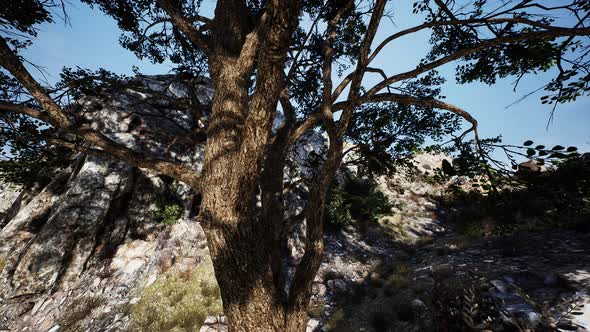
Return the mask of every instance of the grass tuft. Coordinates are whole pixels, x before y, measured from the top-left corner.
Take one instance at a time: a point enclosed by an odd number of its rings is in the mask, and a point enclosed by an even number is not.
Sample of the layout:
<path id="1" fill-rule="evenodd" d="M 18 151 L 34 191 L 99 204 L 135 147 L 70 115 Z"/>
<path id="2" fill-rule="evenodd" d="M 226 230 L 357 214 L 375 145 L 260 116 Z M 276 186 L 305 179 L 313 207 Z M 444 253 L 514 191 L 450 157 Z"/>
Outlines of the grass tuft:
<path id="1" fill-rule="evenodd" d="M 207 316 L 214 315 L 221 315 L 223 311 L 219 288 L 217 284 L 210 264 L 202 263 L 190 275 L 174 272 L 163 275 L 161 278 L 145 289 L 140 301 L 129 308 L 131 321 L 130 331 L 198 331 Z"/>

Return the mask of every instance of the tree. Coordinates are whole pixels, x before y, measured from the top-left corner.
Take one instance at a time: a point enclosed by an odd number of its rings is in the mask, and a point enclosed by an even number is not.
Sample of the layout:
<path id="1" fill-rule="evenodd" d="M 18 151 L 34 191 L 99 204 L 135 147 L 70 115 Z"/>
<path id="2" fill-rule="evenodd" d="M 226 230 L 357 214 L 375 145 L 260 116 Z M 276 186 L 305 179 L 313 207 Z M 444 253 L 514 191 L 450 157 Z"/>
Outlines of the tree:
<path id="1" fill-rule="evenodd" d="M 18 52 L 35 35 L 38 24 L 52 20 L 52 12 L 64 6 L 60 1 L 19 0 L 0 8 L 0 65 L 4 68 L 2 83 L 4 92 L 0 105 L 5 123 L 8 115 L 41 120 L 52 128 L 44 137 L 46 142 L 156 170 L 201 191 L 202 197 L 199 219 L 205 230 L 230 329 L 236 331 L 301 331 L 305 329 L 311 286 L 323 254 L 323 213 L 327 191 L 343 159 L 345 138 L 349 137 L 358 144 L 360 155 L 372 160 L 383 160 L 400 148 L 386 126 L 375 121 L 394 121 L 399 115 L 392 111 L 402 106 L 411 113 L 442 110 L 468 121 L 472 125 L 460 138 L 474 131 L 477 143 L 477 122 L 466 110 L 441 100 L 437 68 L 457 60 L 457 79 L 462 83 L 478 80 L 491 84 L 499 77 L 523 75 L 556 67 L 558 74 L 546 87 L 548 95 L 543 101 L 558 103 L 573 100 L 589 91 L 589 24 L 590 6 L 585 0 L 571 0 L 558 3 L 526 0 L 500 1 L 419 0 L 414 6 L 414 13 L 426 16 L 423 24 L 391 34 L 379 43 L 375 38 L 381 22 L 388 15 L 385 0 L 365 1 L 340 0 L 318 1 L 298 1 L 218 0 L 212 19 L 199 14 L 200 1 L 159 0 L 153 1 L 129 1 L 83 0 L 116 19 L 123 33 L 120 42 L 139 57 L 161 62 L 167 59 L 178 65 L 178 70 L 209 75 L 215 91 L 211 106 L 204 165 L 201 173 L 168 159 L 141 154 L 80 123 L 61 97 L 66 89 L 108 81 L 108 75 L 83 75 L 52 90 L 44 87 L 31 76 Z M 283 215 L 283 172 L 287 151 L 302 135 L 311 130 L 325 131 L 329 138 L 329 146 L 315 178 L 310 180 L 305 253 L 291 281 L 281 267 L 281 231 Z M 432 51 L 410 71 L 393 74 L 386 73 L 374 62 L 380 52 L 402 37 L 408 38 L 424 29 L 432 31 Z M 284 113 L 284 120 L 277 131 L 271 129 L 278 112 Z M 382 81 L 367 87 L 367 75 L 382 75 Z M 569 15 L 570 19 L 558 20 L 559 15 Z M 410 134 L 416 128 L 412 125 L 405 129 Z"/>

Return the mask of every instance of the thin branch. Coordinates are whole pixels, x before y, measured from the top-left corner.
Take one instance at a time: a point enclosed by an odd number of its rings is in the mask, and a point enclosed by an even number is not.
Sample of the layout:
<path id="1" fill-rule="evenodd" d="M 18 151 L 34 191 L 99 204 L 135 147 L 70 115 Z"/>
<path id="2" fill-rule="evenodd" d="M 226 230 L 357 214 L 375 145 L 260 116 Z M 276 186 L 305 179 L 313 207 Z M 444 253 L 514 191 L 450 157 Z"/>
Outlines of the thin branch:
<path id="1" fill-rule="evenodd" d="M 64 112 L 30 74 L 8 46 L 4 39 L 0 36 L 0 65 L 10 72 L 32 95 L 46 112 L 42 112 L 25 106 L 3 102 L 0 107 L 6 111 L 12 111 L 34 117 L 46 122 L 63 131 L 83 138 L 110 157 L 127 162 L 138 167 L 153 169 L 167 175 L 184 182 L 197 189 L 200 183 L 199 176 L 194 169 L 184 165 L 161 159 L 151 159 L 144 154 L 136 151 L 114 141 L 103 134 L 89 127 L 75 125 Z"/>
<path id="2" fill-rule="evenodd" d="M 370 48 L 376 34 L 384 12 L 386 1 L 384 0 L 377 0 L 365 35 L 361 43 L 355 73 L 352 78 L 351 85 L 348 96 L 349 107 L 345 108 L 340 118 L 339 123 L 338 134 L 341 138 L 347 130 L 357 104 L 357 100 L 360 94 L 361 83 L 369 63 L 369 56 Z"/>
<path id="3" fill-rule="evenodd" d="M 402 73 L 392 76 L 387 79 L 382 81 L 370 89 L 367 93 L 368 96 L 375 94 L 390 85 L 396 82 L 415 77 L 450 62 L 485 49 L 491 47 L 499 45 L 503 43 L 539 39 L 562 37 L 575 35 L 578 36 L 590 35 L 590 28 L 573 28 L 571 29 L 557 29 L 549 31 L 538 31 L 491 39 L 483 41 L 472 47 L 466 48 L 426 64 L 421 65 L 413 70 Z"/>
<path id="4" fill-rule="evenodd" d="M 209 47 L 207 39 L 193 24 L 192 20 L 184 16 L 178 11 L 170 0 L 157 0 L 158 6 L 162 8 L 170 17 L 173 23 L 193 44 L 204 52 L 204 53 L 208 53 Z"/>
<path id="5" fill-rule="evenodd" d="M 320 19 L 323 14 L 326 4 L 327 6 L 327 1 L 322 8 L 318 13 L 311 26 L 302 44 L 293 58 L 293 61 L 287 75 L 287 80 L 289 80 L 298 67 L 299 65 L 299 58 L 305 48 L 305 47 L 311 36 Z"/>
<path id="6" fill-rule="evenodd" d="M 0 111 L 6 111 L 14 113 L 18 113 L 26 115 L 43 121 L 49 123 L 52 121 L 48 114 L 44 112 L 27 106 L 0 101 Z"/>

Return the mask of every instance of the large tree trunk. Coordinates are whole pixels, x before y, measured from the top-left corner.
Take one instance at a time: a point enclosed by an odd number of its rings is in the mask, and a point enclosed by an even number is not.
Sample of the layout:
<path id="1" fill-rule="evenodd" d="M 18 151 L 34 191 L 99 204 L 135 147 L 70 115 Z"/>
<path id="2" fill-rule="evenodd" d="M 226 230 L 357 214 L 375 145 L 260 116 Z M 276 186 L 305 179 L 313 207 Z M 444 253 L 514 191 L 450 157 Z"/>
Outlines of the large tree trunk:
<path id="1" fill-rule="evenodd" d="M 281 181 L 285 155 L 279 153 L 276 165 L 264 164 L 268 155 L 272 124 L 276 113 L 279 96 L 284 86 L 284 65 L 288 43 L 296 26 L 299 7 L 298 1 L 272 3 L 255 28 L 245 21 L 243 2 L 221 1 L 217 4 L 215 21 L 212 26 L 212 33 L 217 37 L 215 45 L 211 45 L 209 68 L 214 84 L 214 95 L 202 176 L 202 199 L 199 217 L 205 230 L 216 275 L 220 288 L 226 316 L 232 331 L 288 331 L 286 323 L 285 289 L 278 280 L 277 245 L 283 218 L 282 213 L 267 213 L 271 199 L 268 192 L 277 192 L 277 178 Z M 255 67 L 257 72 L 255 91 L 249 94 L 250 79 Z M 267 185 L 263 182 L 263 174 L 271 178 Z"/>
<path id="2" fill-rule="evenodd" d="M 268 137 L 262 136 L 252 141 L 239 127 L 217 132 L 216 125 L 231 123 L 231 119 L 240 114 L 239 88 L 230 84 L 216 87 L 216 96 L 213 103 L 213 114 L 209 129 L 203 180 L 203 195 L 200 218 L 206 232 L 217 279 L 221 290 L 225 314 L 228 318 L 230 331 L 305 331 L 308 319 L 307 310 L 311 293 L 311 284 L 320 265 L 323 252 L 323 214 L 326 192 L 340 163 L 341 155 L 341 141 L 333 144 L 329 158 L 318 176 L 316 185 L 311 188 L 306 215 L 308 227 L 306 238 L 305 254 L 291 283 L 286 283 L 280 264 L 281 252 L 281 229 L 284 215 L 283 196 L 283 170 L 285 163 L 287 145 L 283 141 L 290 130 L 276 132 L 273 141 L 267 143 Z M 247 137 L 244 141 L 238 141 L 237 137 Z M 231 82 L 240 82 L 234 77 Z M 245 149 L 244 144 L 252 144 Z"/>
<path id="3" fill-rule="evenodd" d="M 215 90 L 203 170 L 202 197 L 200 219 L 206 232 L 217 279 L 221 290 L 225 313 L 229 320 L 231 329 L 237 331 L 249 331 L 258 330 L 281 331 L 284 327 L 283 312 L 279 294 L 274 284 L 270 258 L 273 244 L 272 237 L 265 236 L 269 230 L 263 218 L 259 218 L 260 210 L 257 206 L 262 159 L 268 133 L 262 133 L 257 139 L 244 137 L 254 133 L 244 133 L 243 124 L 247 115 L 247 83 L 235 68 L 224 62 L 224 67 L 215 72 Z"/>

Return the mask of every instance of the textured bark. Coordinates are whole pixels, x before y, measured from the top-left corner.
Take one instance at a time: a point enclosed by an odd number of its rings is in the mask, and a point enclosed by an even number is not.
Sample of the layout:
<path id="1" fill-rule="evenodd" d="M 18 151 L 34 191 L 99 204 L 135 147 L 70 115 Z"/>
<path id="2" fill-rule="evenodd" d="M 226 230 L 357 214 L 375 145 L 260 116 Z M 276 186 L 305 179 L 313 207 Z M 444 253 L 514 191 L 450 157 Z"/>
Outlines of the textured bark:
<path id="1" fill-rule="evenodd" d="M 262 179 L 265 160 L 277 105 L 284 83 L 282 79 L 286 48 L 297 20 L 298 2 L 292 1 L 271 3 L 268 10 L 253 30 L 236 9 L 240 6 L 240 1 L 220 1 L 217 6 L 213 29 L 217 44 L 212 47 L 209 66 L 214 84 L 214 95 L 202 176 L 202 197 L 200 218 L 205 230 L 218 282 L 221 290 L 225 313 L 232 331 L 287 331 L 283 290 L 276 282 L 277 262 L 275 257 L 278 228 L 284 216 L 277 214 L 262 213 L 257 199 L 262 187 L 269 189 Z M 255 92 L 248 97 L 249 79 L 256 61 L 257 78 Z M 269 168 L 266 173 L 272 179 L 282 178 L 282 170 L 271 174 Z M 283 153 L 278 159 L 279 164 L 271 167 L 282 167 Z M 270 198 L 263 193 L 265 205 L 269 204 Z M 271 181 L 275 193 L 277 181 Z"/>

